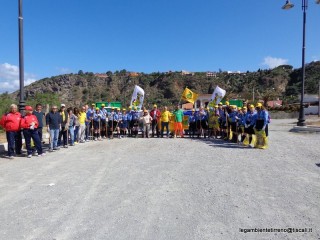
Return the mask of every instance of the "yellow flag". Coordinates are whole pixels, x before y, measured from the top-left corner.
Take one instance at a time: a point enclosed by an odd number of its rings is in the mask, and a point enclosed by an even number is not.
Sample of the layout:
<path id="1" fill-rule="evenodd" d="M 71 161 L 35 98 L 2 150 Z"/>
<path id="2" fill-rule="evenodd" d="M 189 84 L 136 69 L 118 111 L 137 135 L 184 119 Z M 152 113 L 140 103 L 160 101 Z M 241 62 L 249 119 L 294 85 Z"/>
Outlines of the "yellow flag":
<path id="1" fill-rule="evenodd" d="M 198 94 L 192 92 L 190 89 L 186 88 L 185 89 L 183 93 L 181 98 L 184 100 L 194 104 L 194 103 L 198 97 Z"/>

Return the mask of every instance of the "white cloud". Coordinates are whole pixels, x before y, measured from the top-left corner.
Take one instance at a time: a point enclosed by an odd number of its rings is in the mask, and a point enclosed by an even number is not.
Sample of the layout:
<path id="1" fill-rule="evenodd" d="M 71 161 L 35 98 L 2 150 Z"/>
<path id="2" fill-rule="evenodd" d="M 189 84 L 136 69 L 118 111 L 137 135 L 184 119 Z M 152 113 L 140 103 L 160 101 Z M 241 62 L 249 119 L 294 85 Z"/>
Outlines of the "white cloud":
<path id="1" fill-rule="evenodd" d="M 19 89 L 19 67 L 8 63 L 2 63 L 4 64 L 0 64 L 0 93 L 7 92 L 5 91 L 12 92 Z M 26 86 L 36 81 L 35 76 L 34 74 L 25 73 L 24 78 L 25 78 L 24 83 L 25 87 Z"/>
<path id="2" fill-rule="evenodd" d="M 261 64 L 268 66 L 268 68 L 272 69 L 278 66 L 287 64 L 288 63 L 288 59 L 276 58 L 269 56 L 264 58 L 264 62 Z"/>

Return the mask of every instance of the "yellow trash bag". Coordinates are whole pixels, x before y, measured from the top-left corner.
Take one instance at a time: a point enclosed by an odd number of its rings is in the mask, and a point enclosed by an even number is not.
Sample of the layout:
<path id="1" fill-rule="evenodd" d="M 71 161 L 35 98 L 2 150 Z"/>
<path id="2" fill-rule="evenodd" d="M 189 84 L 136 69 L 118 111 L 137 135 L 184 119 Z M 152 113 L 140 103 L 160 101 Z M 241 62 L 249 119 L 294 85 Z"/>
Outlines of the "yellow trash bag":
<path id="1" fill-rule="evenodd" d="M 243 142 L 244 147 L 245 146 L 248 146 L 249 144 L 249 135 L 247 134 Z"/>
<path id="2" fill-rule="evenodd" d="M 268 146 L 268 140 L 266 134 L 264 130 L 259 131 L 255 130 L 256 140 L 255 144 L 254 142 L 254 147 L 257 148 L 262 149 L 266 149 Z"/>
<path id="3" fill-rule="evenodd" d="M 229 136 L 229 140 L 231 141 L 233 137 L 233 133 L 230 129 Z"/>

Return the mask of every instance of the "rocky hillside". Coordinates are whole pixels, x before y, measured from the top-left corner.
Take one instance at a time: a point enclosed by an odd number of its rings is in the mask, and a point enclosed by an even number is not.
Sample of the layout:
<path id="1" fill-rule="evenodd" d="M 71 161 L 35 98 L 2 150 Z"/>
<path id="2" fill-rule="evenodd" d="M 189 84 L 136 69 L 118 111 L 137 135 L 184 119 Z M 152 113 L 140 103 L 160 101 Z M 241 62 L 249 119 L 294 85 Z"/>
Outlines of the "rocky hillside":
<path id="1" fill-rule="evenodd" d="M 292 99 L 299 95 L 301 69 L 294 69 L 289 65 L 283 65 L 271 70 L 258 70 L 257 72 L 235 73 L 231 73 L 220 71 L 209 77 L 204 72 L 200 72 L 188 75 L 184 75 L 180 72 L 160 73 L 153 73 L 149 74 L 139 73 L 132 74 L 123 70 L 115 73 L 109 72 L 102 74 L 84 73 L 80 70 L 78 74 L 72 74 L 56 76 L 40 80 L 26 87 L 26 99 L 33 99 L 37 94 L 46 93 L 57 95 L 60 101 L 68 104 L 77 105 L 99 101 L 120 101 L 128 105 L 130 101 L 134 85 L 139 85 L 145 90 L 146 96 L 145 98 L 146 104 L 158 103 L 159 104 L 173 104 L 179 101 L 183 89 L 187 86 L 197 93 L 212 93 L 216 85 L 218 85 L 227 90 L 227 98 L 239 98 L 244 100 L 252 98 L 252 92 L 254 91 L 257 98 L 268 100 L 273 98 Z M 320 62 L 314 62 L 307 65 L 306 72 L 306 93 L 317 93 L 320 76 Z M 11 93 L 12 98 L 18 98 L 18 92 Z"/>

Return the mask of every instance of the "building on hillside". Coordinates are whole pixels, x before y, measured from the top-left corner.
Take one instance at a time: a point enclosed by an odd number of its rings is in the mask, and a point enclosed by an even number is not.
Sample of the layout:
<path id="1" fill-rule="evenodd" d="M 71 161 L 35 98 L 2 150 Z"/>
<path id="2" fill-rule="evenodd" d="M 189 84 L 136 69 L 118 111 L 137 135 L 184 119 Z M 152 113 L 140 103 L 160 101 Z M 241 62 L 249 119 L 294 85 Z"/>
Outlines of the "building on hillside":
<path id="1" fill-rule="evenodd" d="M 101 78 L 105 78 L 110 77 L 106 74 L 97 73 L 93 75 L 96 75 L 94 76 Z"/>
<path id="2" fill-rule="evenodd" d="M 270 107 L 278 107 L 282 106 L 282 100 L 276 99 L 278 100 L 272 100 L 267 102 L 267 106 Z"/>
<path id="3" fill-rule="evenodd" d="M 207 77 L 212 77 L 216 78 L 217 76 L 218 75 L 214 72 L 211 72 L 209 70 L 206 74 Z"/>
<path id="4" fill-rule="evenodd" d="M 140 76 L 140 74 L 136 72 L 130 72 L 129 71 L 128 76 L 132 77 L 136 77 Z"/>
<path id="5" fill-rule="evenodd" d="M 194 76 L 194 73 L 192 72 L 190 72 L 183 70 L 181 71 L 181 75 L 186 76 Z"/>

